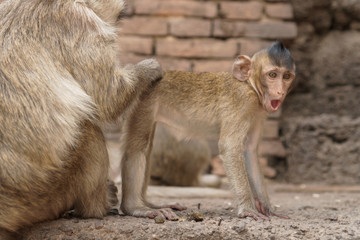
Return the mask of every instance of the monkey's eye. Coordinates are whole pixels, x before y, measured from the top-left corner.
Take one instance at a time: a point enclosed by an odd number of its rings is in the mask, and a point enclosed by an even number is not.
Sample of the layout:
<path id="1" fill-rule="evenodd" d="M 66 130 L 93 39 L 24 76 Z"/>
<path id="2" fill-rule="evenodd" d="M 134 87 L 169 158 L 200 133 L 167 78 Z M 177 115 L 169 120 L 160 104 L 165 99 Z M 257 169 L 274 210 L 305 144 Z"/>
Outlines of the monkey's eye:
<path id="1" fill-rule="evenodd" d="M 267 74 L 270 76 L 268 77 L 275 78 L 277 77 L 277 73 L 273 72 L 271 72 Z"/>
<path id="2" fill-rule="evenodd" d="M 289 80 L 291 78 L 291 74 L 287 73 L 283 75 L 283 79 Z"/>

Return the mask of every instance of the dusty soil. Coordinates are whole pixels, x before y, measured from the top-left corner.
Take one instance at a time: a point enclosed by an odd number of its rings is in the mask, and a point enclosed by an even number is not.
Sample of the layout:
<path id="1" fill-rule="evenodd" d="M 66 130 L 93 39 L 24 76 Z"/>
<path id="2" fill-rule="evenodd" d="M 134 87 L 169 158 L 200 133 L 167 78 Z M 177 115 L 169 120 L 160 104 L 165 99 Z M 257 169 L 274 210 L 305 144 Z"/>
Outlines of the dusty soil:
<path id="1" fill-rule="evenodd" d="M 116 216 L 109 216 L 102 219 L 79 219 L 75 218 L 58 220 L 39 224 L 30 229 L 24 231 L 25 240 L 36 240 L 45 239 L 49 240 L 60 239 L 97 239 L 101 240 L 112 239 L 360 239 L 360 192 L 358 187 L 339 188 L 319 187 L 312 188 L 270 184 L 269 189 L 272 202 L 279 212 L 287 214 L 291 219 L 272 218 L 271 221 L 255 221 L 251 219 L 241 219 L 237 218 L 231 203 L 230 193 L 216 194 L 222 197 L 192 198 L 188 197 L 175 200 L 188 207 L 188 210 L 177 213 L 184 217 L 178 221 L 167 221 L 161 224 L 157 224 L 151 219 L 145 219 L 126 216 L 121 214 Z M 193 211 L 197 211 L 200 202 L 200 211 L 204 217 L 203 221 L 188 220 L 186 216 Z M 175 198 L 167 196 L 162 198 L 156 197 L 149 198 L 154 202 L 173 202 Z"/>

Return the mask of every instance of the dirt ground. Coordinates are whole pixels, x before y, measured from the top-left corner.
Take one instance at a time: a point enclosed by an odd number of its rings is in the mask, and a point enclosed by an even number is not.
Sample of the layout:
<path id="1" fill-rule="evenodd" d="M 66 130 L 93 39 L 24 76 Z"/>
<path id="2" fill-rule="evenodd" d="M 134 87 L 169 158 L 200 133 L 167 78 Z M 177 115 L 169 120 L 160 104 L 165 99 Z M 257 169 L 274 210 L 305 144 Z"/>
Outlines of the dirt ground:
<path id="1" fill-rule="evenodd" d="M 205 189 L 189 189 L 179 188 L 181 192 L 188 192 L 189 196 L 175 200 L 188 207 L 188 211 L 178 212 L 180 221 L 168 221 L 158 224 L 152 219 L 145 219 L 126 216 L 122 214 L 114 216 L 108 216 L 103 219 L 90 219 L 64 218 L 54 221 L 42 223 L 23 231 L 25 240 L 39 240 L 43 239 L 50 240 L 60 239 L 64 240 L 77 239 L 85 240 L 92 239 L 96 240 L 119 239 L 256 239 L 360 239 L 360 192 L 358 187 L 321 187 L 296 186 L 273 184 L 268 186 L 272 202 L 277 211 L 288 215 L 291 219 L 281 219 L 273 217 L 270 221 L 255 221 L 251 219 L 240 219 L 236 217 L 229 192 L 225 190 L 219 190 L 213 195 Z M 166 192 L 166 188 L 156 187 L 155 191 L 152 186 L 149 190 L 150 199 L 154 202 L 175 202 L 174 194 L 169 194 L 165 197 L 159 198 L 157 193 Z M 203 216 L 203 221 L 190 220 L 191 211 L 199 211 Z M 203 191 L 205 197 L 200 197 Z"/>

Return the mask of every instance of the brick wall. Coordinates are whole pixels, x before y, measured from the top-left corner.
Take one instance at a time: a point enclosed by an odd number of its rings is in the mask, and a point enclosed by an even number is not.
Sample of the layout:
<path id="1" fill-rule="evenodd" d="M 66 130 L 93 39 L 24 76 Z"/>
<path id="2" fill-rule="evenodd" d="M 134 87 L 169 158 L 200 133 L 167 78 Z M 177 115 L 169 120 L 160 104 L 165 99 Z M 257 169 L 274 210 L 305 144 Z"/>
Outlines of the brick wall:
<path id="1" fill-rule="evenodd" d="M 275 39 L 291 40 L 297 36 L 297 26 L 292 20 L 293 16 L 291 4 L 286 1 L 220 1 L 210 0 L 206 1 L 194 0 L 127 0 L 129 18 L 121 22 L 122 32 L 120 45 L 123 50 L 122 61 L 132 63 L 148 57 L 155 56 L 160 62 L 164 69 L 169 69 L 191 71 L 229 71 L 235 57 L 240 54 L 251 55 L 258 50 L 269 45 Z"/>
<path id="2" fill-rule="evenodd" d="M 120 42 L 122 50 L 121 59 L 123 63 L 134 63 L 149 57 L 156 57 L 165 70 L 204 71 L 229 71 L 236 56 L 240 54 L 251 55 L 260 49 L 269 46 L 274 40 L 279 39 L 289 42 L 297 36 L 297 27 L 293 20 L 293 10 L 291 4 L 285 0 L 280 1 L 267 0 L 231 1 L 211 0 L 127 0 L 129 18 L 123 20 L 121 25 L 122 31 Z M 279 126 L 278 119 L 281 113 L 277 113 L 269 117 L 265 127 L 264 140 L 260 147 L 260 151 L 265 156 L 285 157 L 285 150 L 279 139 Z"/>

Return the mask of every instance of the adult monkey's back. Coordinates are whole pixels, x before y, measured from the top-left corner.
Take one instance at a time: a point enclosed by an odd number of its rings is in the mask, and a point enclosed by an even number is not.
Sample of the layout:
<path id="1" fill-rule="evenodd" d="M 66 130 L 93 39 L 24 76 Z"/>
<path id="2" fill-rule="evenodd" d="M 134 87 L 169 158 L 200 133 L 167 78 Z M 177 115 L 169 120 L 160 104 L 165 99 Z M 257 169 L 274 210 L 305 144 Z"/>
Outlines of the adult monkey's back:
<path id="1" fill-rule="evenodd" d="M 102 123 L 116 119 L 155 80 L 161 78 L 162 72 L 158 63 L 154 60 L 148 60 L 121 68 L 116 60 L 116 33 L 115 24 L 124 9 L 123 0 L 5 0 L 0 5 L 0 201 L 0 239 L 10 239 L 22 227 L 41 221 L 57 218 L 66 211 L 74 207 L 75 213 L 81 217 L 103 217 L 117 200 L 114 186 L 107 186 L 108 158 L 103 136 L 99 127 Z"/>

